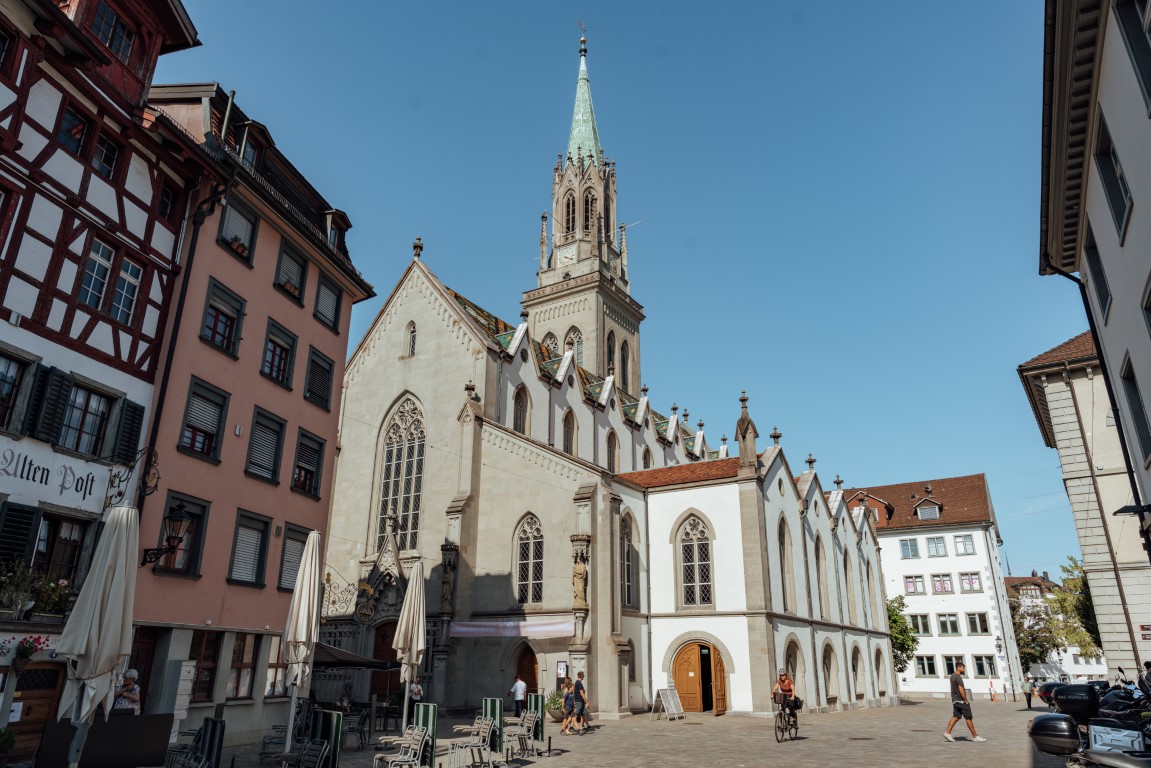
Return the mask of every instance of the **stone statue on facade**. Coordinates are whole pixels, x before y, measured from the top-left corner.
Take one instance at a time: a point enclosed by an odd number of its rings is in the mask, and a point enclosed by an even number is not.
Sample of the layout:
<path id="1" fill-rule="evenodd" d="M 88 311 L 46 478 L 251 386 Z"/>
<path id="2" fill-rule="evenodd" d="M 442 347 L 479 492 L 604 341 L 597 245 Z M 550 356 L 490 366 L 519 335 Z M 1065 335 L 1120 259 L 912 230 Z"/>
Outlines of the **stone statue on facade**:
<path id="1" fill-rule="evenodd" d="M 452 611 L 452 601 L 456 576 L 454 563 L 447 561 L 443 564 L 442 580 L 441 585 L 440 610 L 444 613 L 448 613 Z"/>
<path id="2" fill-rule="evenodd" d="M 588 607 L 587 598 L 588 574 L 587 561 L 586 557 L 577 554 L 574 559 L 574 563 L 572 575 L 573 589 L 573 599 L 575 607 L 580 608 L 584 608 Z"/>

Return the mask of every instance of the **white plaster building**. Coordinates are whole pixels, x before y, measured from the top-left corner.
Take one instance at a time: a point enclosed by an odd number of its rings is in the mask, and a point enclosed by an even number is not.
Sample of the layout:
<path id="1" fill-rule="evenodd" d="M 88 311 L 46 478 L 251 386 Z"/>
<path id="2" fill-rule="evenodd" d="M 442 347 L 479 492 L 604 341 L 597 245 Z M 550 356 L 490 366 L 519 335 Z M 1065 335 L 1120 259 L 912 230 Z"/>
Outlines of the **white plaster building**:
<path id="1" fill-rule="evenodd" d="M 1151 315 L 1151 264 L 1145 256 L 1151 249 L 1151 125 L 1151 37 L 1147 33 L 1151 10 L 1146 3 L 1132 0 L 1073 0 L 1046 3 L 1043 86 L 1043 139 L 1039 273 L 1060 274 L 1078 282 L 1099 356 L 1110 386 L 1109 399 L 1119 411 L 1121 456 L 1132 480 L 1125 498 L 1108 498 L 1105 513 L 1146 504 L 1151 486 L 1151 422 L 1146 408 L 1151 401 L 1151 343 L 1148 320 Z M 1143 542 L 1150 542 L 1151 511 L 1141 511 Z"/>
<path id="2" fill-rule="evenodd" d="M 1149 621 L 1135 607 L 1151 603 L 1151 565 L 1142 546 L 1137 516 L 1110 514 L 1131 501 L 1131 489 L 1120 443 L 1120 436 L 1109 401 L 1105 378 L 1090 332 L 1084 333 L 1020 365 L 1018 372 L 1045 444 L 1058 450 L 1066 490 L 1080 544 L 1083 570 L 1090 587 L 1102 646 L 1112 677 L 1120 666 L 1128 671 L 1141 669 L 1143 661 L 1151 659 L 1151 639 L 1139 627 Z"/>
<path id="3" fill-rule="evenodd" d="M 857 509 L 861 507 L 874 523 L 880 543 L 887 594 L 905 596 L 907 616 L 920 641 L 913 663 L 899 676 L 902 695 L 942 697 L 949 692 L 948 677 L 960 660 L 966 664 L 970 690 L 975 696 L 989 698 L 993 689 L 998 697 L 1017 688 L 1022 676 L 999 556 L 1000 539 L 986 478 L 979 474 L 966 476 L 849 490 L 844 493 L 846 504 Z"/>
<path id="4" fill-rule="evenodd" d="M 746 402 L 736 426 L 740 457 L 728 458 L 726 444 L 711 449 L 701 420 L 692 425 L 686 408 L 657 409 L 639 373 L 641 305 L 632 298 L 624 227 L 616 228 L 615 166 L 601 151 L 593 109 L 583 48 L 567 155 L 552 169 L 554 217 L 550 240 L 544 215 L 537 286 L 524 294 L 521 322 L 512 326 L 445 286 L 421 258 L 423 243 L 348 363 L 326 564 L 330 575 L 324 640 L 387 659 L 409 563 L 425 561 L 429 640 L 423 673 L 428 698 L 450 707 L 474 708 L 483 696 L 502 695 L 518 672 L 532 689 L 553 689 L 559 674 L 586 671 L 593 710 L 613 718 L 651 707 L 654 690 L 676 683 L 689 710 L 767 713 L 777 666 L 795 669 L 808 706 L 841 708 L 890 702 L 895 693 L 873 525 L 825 499 L 814 471 L 793 477 L 777 442 L 760 456 Z M 349 677 L 354 699 L 395 694 L 396 679 L 380 674 Z M 319 698 L 339 696 L 345 678 L 318 675 Z"/>

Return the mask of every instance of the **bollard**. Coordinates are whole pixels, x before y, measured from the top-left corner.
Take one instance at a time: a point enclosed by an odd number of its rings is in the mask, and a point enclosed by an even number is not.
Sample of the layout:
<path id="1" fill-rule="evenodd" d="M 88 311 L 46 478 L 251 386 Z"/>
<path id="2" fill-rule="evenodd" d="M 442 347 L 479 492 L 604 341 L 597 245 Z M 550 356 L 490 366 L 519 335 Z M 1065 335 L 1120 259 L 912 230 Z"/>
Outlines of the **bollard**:
<path id="1" fill-rule="evenodd" d="M 552 737 L 548 735 L 548 743 L 547 752 L 549 757 L 551 756 L 552 746 Z"/>

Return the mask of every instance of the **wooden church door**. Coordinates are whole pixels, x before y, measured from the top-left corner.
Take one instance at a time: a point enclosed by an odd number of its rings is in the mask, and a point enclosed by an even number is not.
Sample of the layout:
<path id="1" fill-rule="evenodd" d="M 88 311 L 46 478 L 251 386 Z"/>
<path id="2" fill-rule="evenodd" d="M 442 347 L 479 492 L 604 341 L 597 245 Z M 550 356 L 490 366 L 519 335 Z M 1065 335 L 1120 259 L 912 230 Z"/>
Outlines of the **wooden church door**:
<path id="1" fill-rule="evenodd" d="M 690 643 L 682 648 L 678 653 L 673 663 L 673 677 L 677 691 L 685 712 L 702 712 L 702 695 L 699 646 L 695 643 Z"/>
<path id="2" fill-rule="evenodd" d="M 711 654 L 712 662 L 712 685 L 714 704 L 714 715 L 718 716 L 723 714 L 727 711 L 726 671 L 722 656 L 713 645 Z"/>

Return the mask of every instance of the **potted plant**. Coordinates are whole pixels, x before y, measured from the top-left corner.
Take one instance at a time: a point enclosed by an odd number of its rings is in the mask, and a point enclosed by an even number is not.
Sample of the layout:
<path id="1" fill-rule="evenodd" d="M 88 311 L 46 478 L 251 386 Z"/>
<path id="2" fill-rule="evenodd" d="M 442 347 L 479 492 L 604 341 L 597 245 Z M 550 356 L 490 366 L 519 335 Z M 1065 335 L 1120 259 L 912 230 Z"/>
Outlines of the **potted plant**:
<path id="1" fill-rule="evenodd" d="M 14 655 L 13 666 L 18 672 L 26 666 L 34 654 L 49 647 L 49 636 L 41 635 L 27 635 L 16 642 L 12 649 Z"/>
<path id="2" fill-rule="evenodd" d="M 66 579 L 54 580 L 50 578 L 43 578 L 37 586 L 35 593 L 35 609 L 34 618 L 41 621 L 58 622 L 63 620 L 71 593 L 70 582 Z"/>
<path id="3" fill-rule="evenodd" d="M 35 589 L 41 578 L 39 574 L 33 571 L 23 561 L 7 561 L 0 564 L 0 611 L 9 611 L 12 619 L 18 620 L 24 611 L 31 607 L 34 597 Z"/>
<path id="4" fill-rule="evenodd" d="M 562 722 L 563 718 L 563 696 L 562 692 L 558 690 L 551 691 L 545 701 L 545 709 L 554 722 Z"/>

